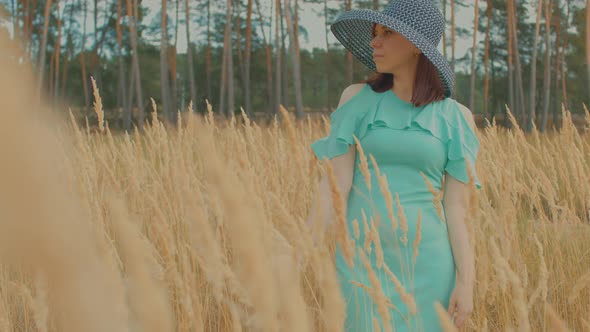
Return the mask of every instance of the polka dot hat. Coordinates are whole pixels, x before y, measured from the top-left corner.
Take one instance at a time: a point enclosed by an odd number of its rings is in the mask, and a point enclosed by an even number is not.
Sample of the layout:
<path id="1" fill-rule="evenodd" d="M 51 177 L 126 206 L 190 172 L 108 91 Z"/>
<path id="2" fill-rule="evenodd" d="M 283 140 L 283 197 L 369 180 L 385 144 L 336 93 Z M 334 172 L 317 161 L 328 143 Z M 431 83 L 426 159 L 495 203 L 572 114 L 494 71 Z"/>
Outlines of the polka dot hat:
<path id="1" fill-rule="evenodd" d="M 445 19 L 433 0 L 392 0 L 381 12 L 367 9 L 352 10 L 342 13 L 330 27 L 331 31 L 344 47 L 350 51 L 355 57 L 370 69 L 376 71 L 376 66 L 372 58 L 373 49 L 370 45 L 372 38 L 372 27 L 375 22 L 398 32 L 415 45 L 431 62 L 438 70 L 446 97 L 453 95 L 454 77 L 450 64 L 437 49 L 442 37 L 445 27 Z"/>

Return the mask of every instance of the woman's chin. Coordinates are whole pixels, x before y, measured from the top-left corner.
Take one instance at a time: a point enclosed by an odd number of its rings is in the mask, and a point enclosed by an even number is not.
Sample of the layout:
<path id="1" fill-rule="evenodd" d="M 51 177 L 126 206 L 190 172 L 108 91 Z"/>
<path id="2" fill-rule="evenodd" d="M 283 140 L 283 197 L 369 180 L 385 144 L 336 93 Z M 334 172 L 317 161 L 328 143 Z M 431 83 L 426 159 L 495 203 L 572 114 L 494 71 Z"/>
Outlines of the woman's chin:
<path id="1" fill-rule="evenodd" d="M 385 73 L 390 73 L 391 71 L 386 68 L 385 68 L 382 66 L 376 65 L 376 70 L 374 70 L 378 73 L 387 74 Z"/>

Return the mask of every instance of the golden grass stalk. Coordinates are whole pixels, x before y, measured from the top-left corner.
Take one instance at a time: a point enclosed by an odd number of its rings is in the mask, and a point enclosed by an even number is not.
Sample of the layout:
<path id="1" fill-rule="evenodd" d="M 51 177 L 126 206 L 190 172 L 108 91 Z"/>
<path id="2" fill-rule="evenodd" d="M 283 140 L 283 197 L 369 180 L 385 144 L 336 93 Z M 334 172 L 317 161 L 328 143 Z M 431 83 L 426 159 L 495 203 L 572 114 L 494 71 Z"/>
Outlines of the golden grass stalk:
<path id="1" fill-rule="evenodd" d="M 389 310 L 387 305 L 388 301 L 383 292 L 382 286 L 369 260 L 364 252 L 362 248 L 358 248 L 361 261 L 367 273 L 371 286 L 369 293 L 372 300 L 376 306 L 384 326 L 384 330 L 387 332 L 391 332 L 392 320 Z"/>
<path id="2" fill-rule="evenodd" d="M 549 326 L 551 331 L 560 332 L 566 332 L 570 331 L 565 323 L 559 316 L 551 304 L 547 303 L 545 307 L 546 308 L 545 313 L 547 317 L 548 315 Z"/>
<path id="3" fill-rule="evenodd" d="M 364 243 L 363 247 L 365 251 L 369 254 L 371 254 L 372 250 L 371 244 L 372 244 L 374 240 L 373 237 L 374 235 L 370 228 L 363 210 L 363 216 L 364 236 Z M 371 221 L 372 223 L 372 218 Z"/>
<path id="4" fill-rule="evenodd" d="M 372 155 L 369 155 L 374 168 L 378 181 L 379 186 L 387 207 L 388 211 L 388 217 L 392 224 L 392 229 L 395 234 L 398 227 L 398 223 L 394 215 L 393 208 L 393 200 L 386 177 L 380 174 L 380 171 L 376 161 Z"/>
<path id="5" fill-rule="evenodd" d="M 371 230 L 373 242 L 374 242 L 376 258 L 376 266 L 379 270 L 383 267 L 384 263 L 384 255 L 382 247 L 380 238 L 379 231 L 377 228 L 373 219 L 371 219 Z"/>
<path id="6" fill-rule="evenodd" d="M 407 235 L 408 231 L 408 227 L 407 220 L 404 210 L 401 204 L 400 203 L 399 195 L 396 191 L 395 196 L 398 217 L 400 220 L 400 229 L 402 230 L 402 234 L 400 237 L 400 241 L 404 244 L 402 245 L 407 246 L 408 240 Z"/>
<path id="7" fill-rule="evenodd" d="M 330 162 L 327 163 L 327 173 L 329 181 L 332 200 L 336 218 L 336 228 L 337 240 L 341 247 L 348 265 L 352 267 L 354 263 L 355 252 L 354 247 L 353 240 L 350 238 L 348 228 L 346 222 L 346 210 L 343 196 L 341 192 L 332 166 Z"/>
<path id="8" fill-rule="evenodd" d="M 383 264 L 384 268 L 390 280 L 394 285 L 397 291 L 405 305 L 409 308 L 411 314 L 416 315 L 417 311 L 417 306 L 415 300 L 413 296 L 407 292 L 399 280 L 392 271 L 391 271 L 386 263 Z"/>
<path id="9" fill-rule="evenodd" d="M 568 297 L 568 303 L 573 304 L 574 302 L 582 292 L 583 288 L 589 288 L 590 286 L 590 268 L 589 270 L 585 272 L 582 276 L 579 277 L 572 288 Z"/>
<path id="10" fill-rule="evenodd" d="M 91 81 L 93 92 L 94 100 L 95 98 L 94 105 L 94 110 L 97 115 L 98 119 L 98 124 L 100 132 L 101 133 L 105 132 L 104 131 L 104 112 L 102 104 L 102 100 L 95 79 L 91 75 Z"/>
<path id="11" fill-rule="evenodd" d="M 542 244 L 540 242 L 536 234 L 533 234 L 534 239 L 536 244 L 539 255 L 539 282 L 537 287 L 534 291 L 529 298 L 528 305 L 528 309 L 530 310 L 534 302 L 540 297 L 543 303 L 547 301 L 548 287 L 548 283 L 549 275 L 546 263 Z"/>
<path id="12" fill-rule="evenodd" d="M 374 331 L 377 332 L 381 332 L 380 326 L 378 318 L 374 315 L 372 316 Z"/>
<path id="13" fill-rule="evenodd" d="M 421 220 L 422 218 L 421 211 L 419 208 L 416 224 L 416 234 L 413 245 L 413 266 L 415 266 L 416 262 L 419 252 L 419 246 L 421 239 Z"/>
<path id="14" fill-rule="evenodd" d="M 371 174 L 369 170 L 367 159 L 363 149 L 357 137 L 353 135 L 353 138 L 356 143 L 356 147 L 359 156 L 360 162 L 359 166 L 369 192 L 371 192 Z"/>
<path id="15" fill-rule="evenodd" d="M 423 172 L 420 172 L 421 177 L 423 178 L 426 185 L 429 191 L 432 195 L 433 196 L 432 201 L 435 208 L 435 210 L 441 222 L 445 223 L 446 219 L 443 212 L 443 192 L 441 189 L 440 191 L 435 188 Z"/>
<path id="16" fill-rule="evenodd" d="M 131 215 L 126 210 L 122 201 L 117 195 L 111 193 L 108 198 L 111 214 L 111 224 L 116 242 L 128 276 L 127 289 L 132 317 L 136 325 L 141 327 L 142 331 L 170 331 L 174 327 L 171 308 L 168 302 L 169 295 L 165 285 L 154 277 L 152 271 L 157 268 L 155 260 L 150 254 L 153 250 L 148 242 L 142 239 L 139 231 Z"/>
<path id="17" fill-rule="evenodd" d="M 0 329 L 3 331 L 13 331 L 9 315 L 7 309 L 5 301 L 5 296 L 0 295 Z"/>
<path id="18" fill-rule="evenodd" d="M 360 231 L 359 224 L 357 219 L 354 219 L 352 223 L 353 227 L 353 234 L 356 240 L 359 240 L 360 236 Z"/>

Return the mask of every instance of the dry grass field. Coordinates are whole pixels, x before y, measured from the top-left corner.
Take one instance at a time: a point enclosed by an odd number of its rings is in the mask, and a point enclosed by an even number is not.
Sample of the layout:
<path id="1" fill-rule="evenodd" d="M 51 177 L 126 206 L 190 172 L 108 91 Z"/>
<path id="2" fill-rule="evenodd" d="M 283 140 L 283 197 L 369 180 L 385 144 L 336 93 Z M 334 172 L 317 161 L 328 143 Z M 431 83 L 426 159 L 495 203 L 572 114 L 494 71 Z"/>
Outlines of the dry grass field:
<path id="1" fill-rule="evenodd" d="M 264 129 L 242 117 L 223 124 L 208 117 L 182 117 L 178 127 L 167 127 L 158 121 L 151 121 L 142 134 L 114 135 L 101 122 L 97 133 L 45 114 L 36 107 L 32 79 L 2 57 L 0 83 L 0 156 L 0 256 L 0 331 L 341 331 L 344 307 L 331 261 L 336 234 L 342 233 L 336 224 L 321 243 L 314 246 L 304 221 L 324 165 L 313 158 L 309 143 L 325 134 L 328 123 L 315 121 L 294 122 L 287 117 L 282 123 Z M 576 131 L 564 112 L 564 129 L 557 133 L 527 135 L 517 130 L 508 131 L 495 126 L 478 132 L 481 142 L 477 173 L 485 189 L 471 193 L 468 226 L 476 253 L 475 310 L 464 331 L 590 331 L 590 131 Z M 100 119 L 101 106 L 98 92 L 94 103 Z M 590 114 L 585 110 L 589 127 Z"/>

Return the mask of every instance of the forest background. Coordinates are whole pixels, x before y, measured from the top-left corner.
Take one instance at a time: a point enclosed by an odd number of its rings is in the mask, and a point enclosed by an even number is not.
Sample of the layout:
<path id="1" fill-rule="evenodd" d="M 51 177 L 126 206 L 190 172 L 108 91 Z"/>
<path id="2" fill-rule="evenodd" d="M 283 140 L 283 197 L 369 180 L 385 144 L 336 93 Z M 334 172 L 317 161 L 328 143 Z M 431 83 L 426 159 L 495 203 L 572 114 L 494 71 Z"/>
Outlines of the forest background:
<path id="1" fill-rule="evenodd" d="M 17 61 L 22 65 L 32 64 L 38 74 L 38 90 L 53 100 L 54 108 L 63 112 L 70 108 L 81 122 L 87 115 L 93 121 L 91 76 L 96 80 L 111 129 L 130 129 L 133 123 L 141 128 L 146 116 L 152 110 L 151 97 L 156 101 L 160 117 L 174 122 L 178 111 L 205 112 L 207 100 L 219 115 L 238 114 L 242 109 L 253 119 L 278 117 L 280 103 L 301 119 L 306 114 L 327 114 L 335 108 L 341 92 L 347 85 L 361 80 L 371 73 L 336 41 L 328 28 L 338 14 L 346 10 L 361 8 L 381 10 L 388 1 L 368 0 L 229 0 L 225 1 L 149 0 L 0 0 L 0 11 L 6 14 L 0 26 L 0 33 L 21 39 L 21 46 L 26 55 Z M 513 112 L 522 128 L 530 131 L 533 122 L 542 131 L 560 122 L 562 105 L 573 113 L 573 122 L 583 124 L 583 103 L 589 104 L 590 88 L 588 13 L 586 0 L 442 0 L 437 2 L 447 20 L 447 29 L 439 48 L 455 69 L 456 77 L 455 98 L 474 112 L 478 126 L 486 126 L 485 119 L 507 126 L 511 125 L 505 115 L 507 107 Z"/>

